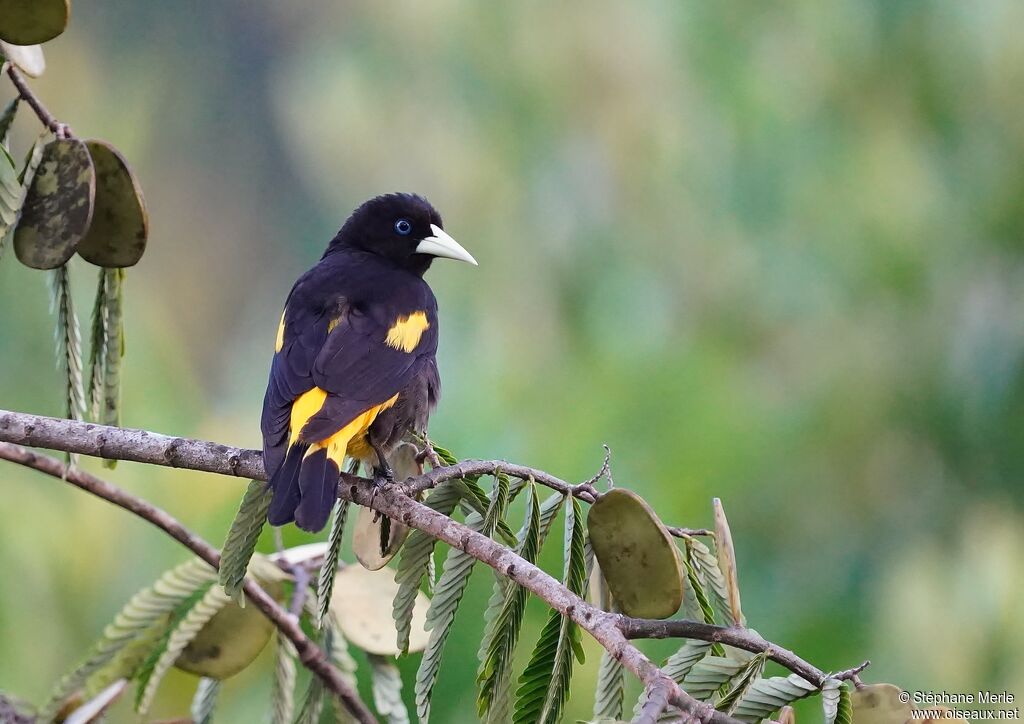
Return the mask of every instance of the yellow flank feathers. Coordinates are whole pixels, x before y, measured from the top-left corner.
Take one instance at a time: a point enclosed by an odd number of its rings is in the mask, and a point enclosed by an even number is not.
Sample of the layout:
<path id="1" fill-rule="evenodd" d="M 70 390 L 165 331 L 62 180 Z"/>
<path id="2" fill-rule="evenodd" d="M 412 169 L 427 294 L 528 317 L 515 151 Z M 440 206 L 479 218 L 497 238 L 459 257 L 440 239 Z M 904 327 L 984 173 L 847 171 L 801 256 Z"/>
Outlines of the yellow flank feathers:
<path id="1" fill-rule="evenodd" d="M 419 342 L 424 331 L 428 329 L 430 325 L 424 311 L 417 311 L 407 316 L 400 316 L 388 331 L 386 339 L 386 344 L 394 348 L 408 353 L 415 349 Z"/>
<path id="2" fill-rule="evenodd" d="M 326 448 L 328 457 L 341 469 L 346 455 L 362 459 L 368 457 L 373 454 L 372 448 L 366 440 L 366 432 L 380 413 L 394 405 L 398 398 L 397 394 L 380 405 L 372 407 L 358 416 L 347 425 L 330 437 L 311 446 L 307 452 L 307 456 L 317 450 Z"/>
<path id="3" fill-rule="evenodd" d="M 275 352 L 280 352 L 283 347 L 285 331 L 285 312 L 282 313 L 277 333 L 275 347 Z"/>

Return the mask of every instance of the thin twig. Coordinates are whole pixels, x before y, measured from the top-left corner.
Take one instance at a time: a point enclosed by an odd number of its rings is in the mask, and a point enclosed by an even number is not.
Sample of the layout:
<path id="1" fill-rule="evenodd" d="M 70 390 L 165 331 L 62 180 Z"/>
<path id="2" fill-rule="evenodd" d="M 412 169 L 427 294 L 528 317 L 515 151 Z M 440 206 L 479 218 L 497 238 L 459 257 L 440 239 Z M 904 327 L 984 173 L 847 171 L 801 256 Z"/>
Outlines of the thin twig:
<path id="1" fill-rule="evenodd" d="M 0 457 L 61 479 L 81 489 L 129 511 L 163 530 L 214 568 L 219 568 L 220 556 L 218 551 L 166 512 L 110 483 L 77 468 L 70 468 L 56 458 L 31 451 L 15 444 L 0 442 Z M 304 634 L 297 621 L 254 581 L 247 577 L 242 588 L 248 597 L 294 645 L 303 664 L 322 680 L 327 688 L 336 694 L 348 710 L 361 722 L 376 722 L 375 718 L 354 689 L 344 680 L 342 675 L 327 659 L 322 649 Z"/>
<path id="2" fill-rule="evenodd" d="M 812 684 L 820 688 L 827 679 L 852 679 L 869 665 L 871 661 L 866 661 L 856 667 L 833 674 L 827 673 L 805 661 L 791 651 L 768 641 L 748 628 L 719 626 L 702 622 L 680 619 L 666 620 L 640 619 L 621 616 L 620 627 L 627 639 L 662 638 L 686 638 L 719 643 L 754 653 L 767 652 L 769 658 L 802 677 Z"/>
<path id="3" fill-rule="evenodd" d="M 65 138 L 73 137 L 69 126 L 61 122 L 48 111 L 39 99 L 32 91 L 23 75 L 12 63 L 8 63 L 6 69 L 7 73 L 22 99 L 28 103 L 44 126 L 58 135 Z"/>
<path id="4" fill-rule="evenodd" d="M 705 528 L 691 528 L 668 526 L 667 529 L 672 536 L 682 538 L 698 536 L 713 536 L 715 531 Z"/>
<path id="5" fill-rule="evenodd" d="M 305 604 L 311 579 L 311 573 L 305 566 L 297 565 L 292 567 L 292 575 L 294 579 L 294 585 L 292 597 L 288 609 L 291 614 L 297 618 L 301 615 Z"/>

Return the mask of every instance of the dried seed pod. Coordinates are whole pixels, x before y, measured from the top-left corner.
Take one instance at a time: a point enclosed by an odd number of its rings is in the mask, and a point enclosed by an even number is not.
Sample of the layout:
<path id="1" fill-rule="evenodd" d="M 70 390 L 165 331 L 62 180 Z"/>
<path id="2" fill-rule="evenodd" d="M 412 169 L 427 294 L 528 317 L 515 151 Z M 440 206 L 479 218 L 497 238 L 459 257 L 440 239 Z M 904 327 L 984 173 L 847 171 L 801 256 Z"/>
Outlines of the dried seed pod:
<path id="1" fill-rule="evenodd" d="M 380 570 L 397 554 L 410 532 L 409 528 L 400 522 L 391 520 L 369 509 L 360 507 L 356 518 L 352 544 L 354 555 L 360 564 L 369 570 Z M 401 481 L 421 473 L 423 468 L 416 459 L 417 449 L 409 443 L 402 443 L 391 453 L 389 462 L 393 469 L 396 481 Z"/>
<path id="2" fill-rule="evenodd" d="M 351 565 L 339 570 L 336 576 L 331 608 L 346 639 L 355 646 L 369 653 L 394 656 L 402 653 L 397 646 L 395 623 L 392 617 L 392 602 L 400 587 L 394 582 L 394 570 L 370 571 L 359 566 Z M 424 650 L 429 639 L 429 633 L 425 630 L 426 614 L 430 600 L 420 591 L 416 597 L 412 620 L 409 648 L 410 653 Z"/>
<path id="3" fill-rule="evenodd" d="M 629 616 L 645 618 L 666 618 L 678 611 L 683 599 L 683 581 L 679 552 L 668 531 L 648 504 L 637 493 L 621 488 L 614 488 L 600 497 L 591 508 L 588 515 L 588 527 L 592 548 L 619 610 Z"/>
<path id="4" fill-rule="evenodd" d="M 15 66 L 19 68 L 28 76 L 34 78 L 40 77 L 44 73 L 46 68 L 45 55 L 40 45 L 13 45 L 0 40 L 0 53 Z"/>
<path id="5" fill-rule="evenodd" d="M 88 140 L 86 144 L 95 169 L 96 186 L 93 216 L 88 231 L 77 248 L 79 255 L 91 263 L 104 267 L 115 268 L 132 266 L 140 260 L 145 250 L 148 236 L 148 216 L 140 185 L 123 156 L 111 144 L 98 140 Z"/>
<path id="6" fill-rule="evenodd" d="M 28 266 L 37 269 L 50 269 L 59 267 L 68 261 L 87 232 L 91 221 L 95 196 L 95 175 L 88 149 L 82 141 L 75 139 L 55 139 L 43 148 L 41 159 L 29 186 L 14 234 L 14 247 L 18 259 Z"/>
<path id="7" fill-rule="evenodd" d="M 729 524 L 725 514 L 724 508 L 719 498 L 713 498 L 713 509 L 715 524 L 715 536 L 717 556 L 720 568 L 725 578 L 728 595 L 728 603 L 733 624 L 737 626 L 745 625 L 741 607 L 735 552 Z"/>

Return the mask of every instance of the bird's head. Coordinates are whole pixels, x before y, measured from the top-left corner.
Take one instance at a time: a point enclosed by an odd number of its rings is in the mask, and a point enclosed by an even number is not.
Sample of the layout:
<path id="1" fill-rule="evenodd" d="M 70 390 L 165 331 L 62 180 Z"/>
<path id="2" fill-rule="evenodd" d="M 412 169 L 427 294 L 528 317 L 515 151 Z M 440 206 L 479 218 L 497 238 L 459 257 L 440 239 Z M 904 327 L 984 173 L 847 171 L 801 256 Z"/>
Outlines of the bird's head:
<path id="1" fill-rule="evenodd" d="M 384 257 L 400 267 L 421 275 L 428 269 L 434 257 L 445 257 L 478 265 L 473 256 L 443 230 L 441 216 L 427 200 L 417 195 L 404 193 L 396 193 L 376 197 L 364 203 L 351 214 L 328 248 L 327 254 L 341 248 L 355 248 Z"/>

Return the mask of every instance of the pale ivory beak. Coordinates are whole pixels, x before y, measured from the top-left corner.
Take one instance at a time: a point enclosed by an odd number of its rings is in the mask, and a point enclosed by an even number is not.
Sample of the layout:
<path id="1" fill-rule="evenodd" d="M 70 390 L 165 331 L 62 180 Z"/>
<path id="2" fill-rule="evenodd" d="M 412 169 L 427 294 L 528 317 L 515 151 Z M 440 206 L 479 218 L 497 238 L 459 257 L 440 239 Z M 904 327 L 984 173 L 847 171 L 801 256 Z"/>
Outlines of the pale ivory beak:
<path id="1" fill-rule="evenodd" d="M 435 235 L 421 240 L 415 250 L 418 253 L 447 258 L 466 262 L 475 266 L 478 264 L 474 257 L 453 238 L 437 225 L 431 224 L 431 229 Z"/>

